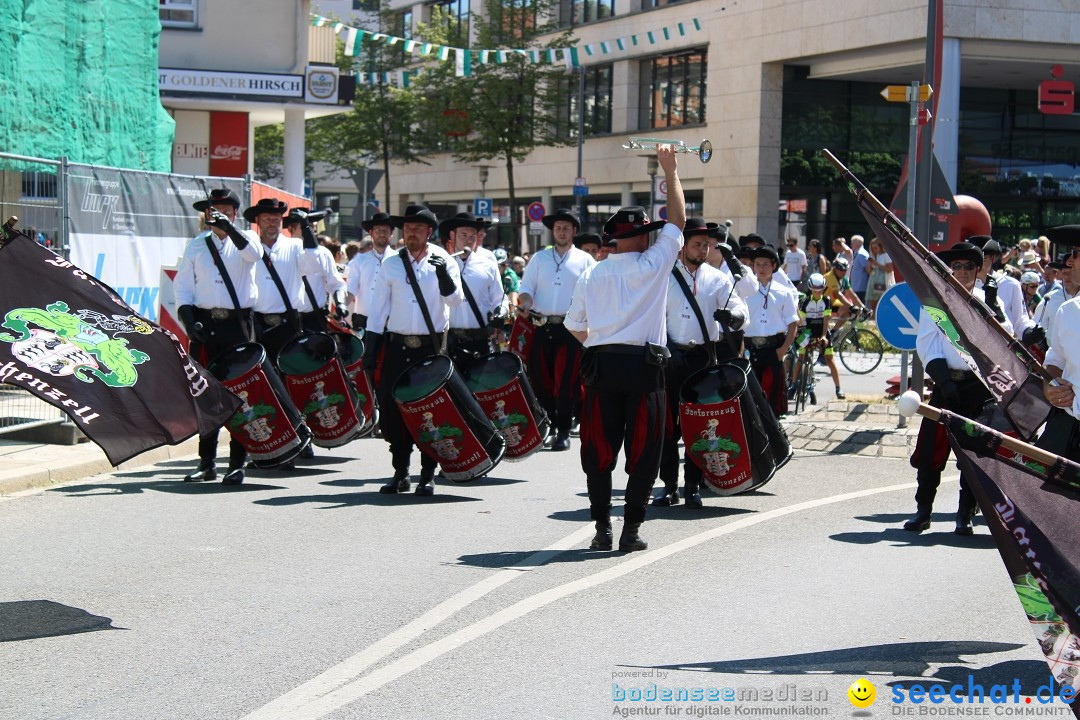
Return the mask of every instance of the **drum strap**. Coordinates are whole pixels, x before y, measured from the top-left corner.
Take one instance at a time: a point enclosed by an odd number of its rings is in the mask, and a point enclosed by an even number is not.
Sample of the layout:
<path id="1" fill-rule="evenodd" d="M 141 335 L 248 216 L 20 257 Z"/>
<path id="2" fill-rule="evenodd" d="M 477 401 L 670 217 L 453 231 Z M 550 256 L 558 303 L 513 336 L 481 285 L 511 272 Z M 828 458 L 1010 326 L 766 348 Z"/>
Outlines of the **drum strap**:
<path id="1" fill-rule="evenodd" d="M 465 281 L 463 274 L 461 279 L 464 295 L 473 313 L 477 320 L 480 329 L 484 329 L 486 324 L 473 295 L 468 285 Z"/>
<path id="2" fill-rule="evenodd" d="M 289 319 L 289 323 L 295 323 L 293 329 L 295 333 L 300 333 L 302 329 L 299 324 L 299 317 L 292 306 L 290 302 L 282 281 L 271 259 L 264 249 L 262 259 L 278 291 L 281 296 L 286 309 L 286 315 Z"/>
<path id="3" fill-rule="evenodd" d="M 672 269 L 672 272 L 683 293 L 687 299 L 694 313 L 703 336 L 703 342 L 706 347 L 709 358 L 709 363 L 711 367 L 717 364 L 715 345 L 710 340 L 706 324 L 700 308 L 685 279 L 676 264 Z"/>
<path id="4" fill-rule="evenodd" d="M 234 284 L 212 239 L 211 235 L 207 235 L 205 240 L 214 262 L 222 278 L 234 307 L 239 315 L 242 315 L 237 293 Z"/>
<path id="5" fill-rule="evenodd" d="M 323 309 L 318 303 L 312 288 L 306 276 L 302 276 L 302 281 L 307 295 L 312 307 L 312 311 L 316 312 Z"/>
<path id="6" fill-rule="evenodd" d="M 402 247 L 398 254 L 403 263 L 409 283 L 412 288 L 424 320 L 432 337 L 433 346 L 438 350 L 438 354 L 446 355 L 446 334 L 441 336 L 435 331 L 428 307 L 424 298 L 410 260 L 407 248 Z"/>

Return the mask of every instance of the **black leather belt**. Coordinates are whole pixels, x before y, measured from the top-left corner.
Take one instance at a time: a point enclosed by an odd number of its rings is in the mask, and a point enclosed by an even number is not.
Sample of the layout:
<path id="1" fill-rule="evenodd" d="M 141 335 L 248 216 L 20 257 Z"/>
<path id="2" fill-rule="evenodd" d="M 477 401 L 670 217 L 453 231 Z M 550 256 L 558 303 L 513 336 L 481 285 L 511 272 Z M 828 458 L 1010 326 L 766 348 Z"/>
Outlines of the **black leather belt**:
<path id="1" fill-rule="evenodd" d="M 766 336 L 744 337 L 745 342 L 749 347 L 760 348 L 766 348 L 772 346 L 779 347 L 783 342 L 785 335 L 784 333 L 779 333 L 774 335 Z"/>
<path id="2" fill-rule="evenodd" d="M 203 319 L 208 318 L 215 321 L 220 321 L 237 317 L 237 310 L 226 308 L 195 308 L 196 316 L 201 316 Z M 247 309 L 240 310 L 246 315 L 250 311 Z"/>
<path id="3" fill-rule="evenodd" d="M 468 329 L 450 328 L 450 335 L 460 340 L 477 341 L 488 341 L 488 331 L 484 329 Z"/>
<path id="4" fill-rule="evenodd" d="M 684 352 L 703 351 L 707 348 L 705 344 L 693 342 L 686 344 L 672 342 L 668 345 L 672 348 Z"/>
<path id="5" fill-rule="evenodd" d="M 286 313 L 260 313 L 256 312 L 255 315 L 263 324 L 269 327 L 276 327 L 286 322 L 287 318 Z"/>
<path id="6" fill-rule="evenodd" d="M 428 335 L 406 335 L 393 332 L 387 333 L 389 341 L 399 343 L 411 349 L 415 349 L 425 345 L 433 346 L 432 336 Z"/>
<path id="7" fill-rule="evenodd" d="M 619 355 L 626 355 L 640 357 L 644 357 L 644 346 L 621 344 L 608 344 L 595 346 L 591 348 L 594 352 Z"/>
<path id="8" fill-rule="evenodd" d="M 950 369 L 950 376 L 955 381 L 961 381 L 974 379 L 975 375 L 973 371 L 969 370 L 962 370 Z"/>

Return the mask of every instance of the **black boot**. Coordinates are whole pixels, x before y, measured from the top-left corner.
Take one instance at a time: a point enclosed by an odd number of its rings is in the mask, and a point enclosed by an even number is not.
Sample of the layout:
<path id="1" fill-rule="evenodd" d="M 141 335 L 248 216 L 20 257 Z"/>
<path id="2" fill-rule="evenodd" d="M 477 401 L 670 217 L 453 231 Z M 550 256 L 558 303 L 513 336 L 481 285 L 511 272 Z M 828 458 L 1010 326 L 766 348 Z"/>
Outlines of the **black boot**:
<path id="1" fill-rule="evenodd" d="M 610 505 L 602 507 L 591 506 L 591 516 L 595 523 L 596 533 L 590 545 L 590 550 L 611 550 L 613 546 L 613 537 L 612 526 L 610 516 Z"/>
<path id="2" fill-rule="evenodd" d="M 435 472 L 434 468 L 422 468 L 419 480 L 414 493 L 419 496 L 431 496 L 435 493 L 434 486 L 434 478 Z"/>
<path id="3" fill-rule="evenodd" d="M 903 528 L 905 530 L 915 532 L 921 532 L 930 528 L 931 522 L 932 506 L 919 504 L 917 509 L 917 513 L 904 523 Z"/>
<path id="4" fill-rule="evenodd" d="M 396 494 L 408 492 L 411 486 L 409 480 L 409 474 L 408 469 L 401 469 L 396 471 L 390 482 L 385 485 L 381 486 L 379 492 L 383 494 Z"/>
<path id="5" fill-rule="evenodd" d="M 198 468 L 184 477 L 184 482 L 206 482 L 216 480 L 216 468 L 214 460 L 200 460 Z"/>
<path id="6" fill-rule="evenodd" d="M 687 482 L 684 489 L 684 495 L 687 507 L 690 508 L 699 509 L 703 507 L 702 499 L 699 490 L 699 484 Z"/>
<path id="7" fill-rule="evenodd" d="M 653 498 L 652 503 L 653 506 L 665 507 L 678 505 L 680 501 L 680 496 L 677 487 L 677 481 L 670 483 L 665 481 L 662 493 Z"/>
<path id="8" fill-rule="evenodd" d="M 619 550 L 623 552 L 633 552 L 647 549 L 648 543 L 639 536 L 639 529 L 645 518 L 646 508 L 626 505 L 624 509 L 624 524 L 619 543 Z"/>
<path id="9" fill-rule="evenodd" d="M 955 534 L 962 536 L 970 536 L 974 534 L 973 525 L 972 525 L 976 510 L 975 508 L 959 507 L 955 519 Z"/>
<path id="10" fill-rule="evenodd" d="M 242 464 L 237 467 L 231 465 L 223 478 L 222 483 L 226 485 L 238 485 L 242 484 L 245 478 L 244 468 Z"/>

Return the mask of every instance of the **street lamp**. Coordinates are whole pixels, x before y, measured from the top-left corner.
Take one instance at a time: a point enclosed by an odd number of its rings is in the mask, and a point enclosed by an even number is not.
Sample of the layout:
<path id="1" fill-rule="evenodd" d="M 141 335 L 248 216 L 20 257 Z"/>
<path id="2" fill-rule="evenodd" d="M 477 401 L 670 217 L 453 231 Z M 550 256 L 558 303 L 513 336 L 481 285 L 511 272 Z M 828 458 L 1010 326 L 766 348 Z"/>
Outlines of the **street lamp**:
<path id="1" fill-rule="evenodd" d="M 486 184 L 489 178 L 489 166 L 479 165 L 481 166 L 476 166 L 479 171 L 479 180 L 482 188 L 481 193 L 481 198 L 486 198 Z"/>

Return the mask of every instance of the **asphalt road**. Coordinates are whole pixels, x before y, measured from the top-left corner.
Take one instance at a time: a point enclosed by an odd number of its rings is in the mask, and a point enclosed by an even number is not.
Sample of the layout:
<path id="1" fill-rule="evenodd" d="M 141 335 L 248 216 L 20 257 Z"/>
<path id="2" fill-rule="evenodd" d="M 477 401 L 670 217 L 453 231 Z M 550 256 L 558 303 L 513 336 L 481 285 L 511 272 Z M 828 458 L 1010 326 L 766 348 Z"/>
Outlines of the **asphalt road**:
<path id="1" fill-rule="evenodd" d="M 894 716 L 889 686 L 916 683 L 1020 683 L 1029 694 L 1050 678 L 982 520 L 971 539 L 951 534 L 957 484 L 943 484 L 933 531 L 916 537 L 898 528 L 913 506 L 913 472 L 904 461 L 801 453 L 763 490 L 739 497 L 707 497 L 705 510 L 652 509 L 642 532 L 651 549 L 630 555 L 587 551 L 591 529 L 576 448 L 497 467 L 492 477 L 462 486 L 441 485 L 435 498 L 382 496 L 376 490 L 390 471 L 388 450 L 379 440 L 362 440 L 315 459 L 291 475 L 262 471 L 238 489 L 178 482 L 187 464 L 170 462 L 142 472 L 126 472 L 0 500 L 0 718 L 380 718 L 603 718 L 640 712 L 692 718 L 765 709 L 777 718 L 806 714 L 851 717 L 847 686 L 864 676 L 878 687 L 872 717 Z M 632 701 L 655 690 L 731 693 L 736 701 Z"/>

